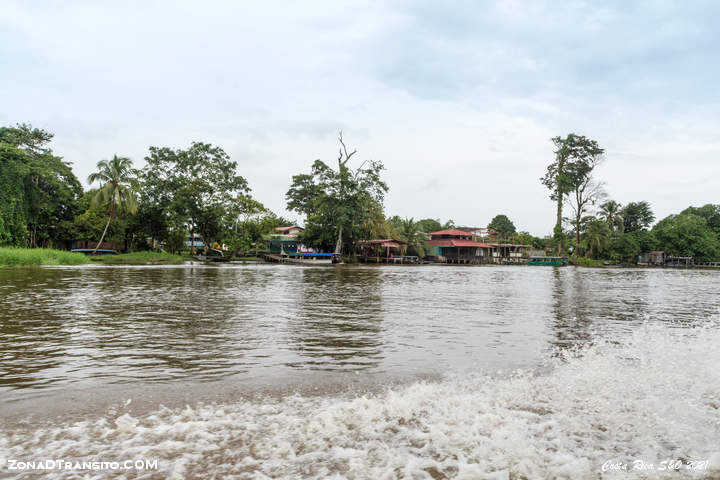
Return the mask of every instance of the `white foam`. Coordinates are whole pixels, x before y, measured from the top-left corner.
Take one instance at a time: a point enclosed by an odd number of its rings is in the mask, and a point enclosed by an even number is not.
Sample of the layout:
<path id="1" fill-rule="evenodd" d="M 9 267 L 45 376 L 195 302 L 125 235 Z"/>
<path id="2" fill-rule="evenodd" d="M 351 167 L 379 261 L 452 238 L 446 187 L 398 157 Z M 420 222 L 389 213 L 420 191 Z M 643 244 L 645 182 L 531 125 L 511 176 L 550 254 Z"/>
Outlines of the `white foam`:
<path id="1" fill-rule="evenodd" d="M 656 469 L 643 473 L 649 478 L 666 478 L 656 468 L 665 460 L 710 460 L 710 470 L 665 472 L 667 478 L 720 476 L 720 331 L 716 325 L 686 329 L 646 325 L 624 338 L 607 339 L 588 349 L 568 352 L 550 360 L 546 373 L 518 372 L 502 377 L 461 375 L 438 382 L 420 382 L 378 394 L 356 397 L 300 396 L 221 405 L 193 405 L 180 410 L 162 408 L 138 419 L 126 414 L 116 418 L 99 418 L 70 425 L 54 424 L 43 428 L 0 432 L 0 458 L 56 458 L 62 454 L 74 459 L 109 460 L 131 458 L 158 458 L 163 478 L 347 477 L 352 478 L 634 478 L 643 476 L 638 472 L 600 472 L 605 461 L 653 463 Z M 136 478 L 151 478 L 159 472 L 148 471 Z M 68 472 L 54 472 L 46 478 L 60 478 Z"/>

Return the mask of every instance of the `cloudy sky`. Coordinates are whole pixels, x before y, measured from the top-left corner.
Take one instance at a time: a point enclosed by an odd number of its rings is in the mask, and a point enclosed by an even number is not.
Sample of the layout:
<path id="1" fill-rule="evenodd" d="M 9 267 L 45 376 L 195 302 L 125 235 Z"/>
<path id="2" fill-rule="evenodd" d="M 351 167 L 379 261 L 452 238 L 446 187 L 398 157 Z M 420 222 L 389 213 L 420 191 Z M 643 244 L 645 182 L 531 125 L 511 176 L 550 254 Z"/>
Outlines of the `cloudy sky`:
<path id="1" fill-rule="evenodd" d="M 0 19 L 0 125 L 28 122 L 55 133 L 54 151 L 73 163 L 77 176 L 84 181 L 97 161 L 115 154 L 129 156 L 141 166 L 149 145 L 182 148 L 197 140 L 218 144 L 228 152 L 250 184 L 256 197 L 276 212 L 286 215 L 284 197 L 294 174 L 308 171 L 314 158 L 335 161 L 338 130 L 358 152 L 357 158 L 383 160 L 390 189 L 385 213 L 418 218 L 453 218 L 457 224 L 483 226 L 497 213 L 506 213 L 519 228 L 541 236 L 552 231 L 554 208 L 539 178 L 554 155 L 550 137 L 575 132 L 596 139 L 607 152 L 605 164 L 597 171 L 610 196 L 620 202 L 649 200 L 659 219 L 693 204 L 720 203 L 720 56 L 720 5 L 712 1 L 585 2 L 429 1 L 191 2 L 48 2 L 2 1 Z"/>

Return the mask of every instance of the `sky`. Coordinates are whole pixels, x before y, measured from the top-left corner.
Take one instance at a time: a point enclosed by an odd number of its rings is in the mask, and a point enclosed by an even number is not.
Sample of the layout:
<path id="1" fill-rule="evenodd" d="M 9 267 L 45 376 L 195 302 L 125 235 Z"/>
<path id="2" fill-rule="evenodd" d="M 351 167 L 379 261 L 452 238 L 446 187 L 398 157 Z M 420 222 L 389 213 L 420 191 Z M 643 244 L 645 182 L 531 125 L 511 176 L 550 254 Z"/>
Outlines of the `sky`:
<path id="1" fill-rule="evenodd" d="M 3 1 L 0 5 L 0 126 L 25 122 L 56 134 L 51 148 L 70 163 L 83 183 L 98 161 L 116 155 L 131 157 L 139 168 L 151 145 L 186 149 L 194 140 L 221 146 L 238 164 L 238 173 L 247 179 L 255 197 L 278 214 L 302 221 L 300 215 L 286 211 L 285 196 L 294 174 L 308 173 L 314 159 L 336 162 L 338 132 L 342 130 L 346 143 L 359 151 L 353 159 L 382 160 L 389 189 L 385 202 L 386 216 L 453 219 L 457 225 L 486 226 L 496 214 L 507 214 L 519 230 L 543 236 L 553 231 L 555 208 L 539 179 L 554 156 L 550 138 L 575 133 L 595 139 L 607 152 L 596 174 L 611 198 L 621 203 L 648 200 L 659 220 L 690 205 L 720 203 L 720 29 L 720 4 L 712 1 L 585 2 L 559 1 L 411 1 L 205 2 Z"/>

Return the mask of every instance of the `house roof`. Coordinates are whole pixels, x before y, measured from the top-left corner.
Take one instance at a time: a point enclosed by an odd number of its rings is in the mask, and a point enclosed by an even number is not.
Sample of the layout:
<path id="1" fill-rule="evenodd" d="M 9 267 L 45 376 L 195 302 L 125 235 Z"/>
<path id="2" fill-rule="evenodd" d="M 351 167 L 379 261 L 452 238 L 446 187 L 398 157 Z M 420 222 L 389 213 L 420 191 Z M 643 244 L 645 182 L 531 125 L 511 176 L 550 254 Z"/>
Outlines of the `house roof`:
<path id="1" fill-rule="evenodd" d="M 408 243 L 403 241 L 390 238 L 391 239 L 381 239 L 363 240 L 359 240 L 358 243 L 362 244 L 379 245 L 383 247 L 390 247 L 404 245 Z"/>
<path id="2" fill-rule="evenodd" d="M 293 226 L 289 226 L 277 227 L 274 229 L 277 231 L 288 231 L 292 229 L 294 229 L 305 230 L 301 227 L 296 225 L 291 225 Z"/>
<path id="3" fill-rule="evenodd" d="M 434 235 L 441 235 L 462 236 L 471 236 L 473 235 L 469 232 L 463 230 L 455 229 L 445 229 L 447 230 L 443 230 L 429 233 L 429 235 L 433 236 Z"/>
<path id="4" fill-rule="evenodd" d="M 455 239 L 438 239 L 436 240 L 431 240 L 427 242 L 427 246 L 448 247 L 471 247 L 488 248 L 492 248 L 492 246 L 484 243 L 476 242 L 471 240 Z"/>

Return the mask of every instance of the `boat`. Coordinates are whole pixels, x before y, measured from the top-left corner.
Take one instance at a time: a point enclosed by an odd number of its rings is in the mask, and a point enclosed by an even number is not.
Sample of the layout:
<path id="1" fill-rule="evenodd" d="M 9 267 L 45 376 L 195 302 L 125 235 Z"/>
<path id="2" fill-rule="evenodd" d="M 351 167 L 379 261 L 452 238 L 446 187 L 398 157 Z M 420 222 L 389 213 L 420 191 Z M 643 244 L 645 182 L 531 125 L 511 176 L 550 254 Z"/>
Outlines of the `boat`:
<path id="1" fill-rule="evenodd" d="M 228 262 L 231 260 L 231 256 L 225 257 L 222 251 L 217 249 L 209 248 L 208 253 L 213 253 L 208 255 L 196 255 L 194 258 L 201 261 L 210 262 Z"/>
<path id="2" fill-rule="evenodd" d="M 342 262 L 340 255 L 332 253 L 295 252 L 291 253 L 269 254 L 264 255 L 266 259 L 274 262 L 307 265 L 330 265 L 340 263 Z"/>
<path id="3" fill-rule="evenodd" d="M 76 253 L 82 253 L 88 255 L 118 255 L 119 253 L 118 251 L 111 249 L 95 249 L 89 248 L 91 249 L 72 249 L 71 252 Z"/>
<path id="4" fill-rule="evenodd" d="M 528 265 L 539 266 L 568 266 L 568 256 L 530 256 L 528 260 Z"/>

